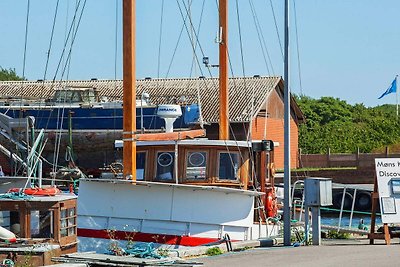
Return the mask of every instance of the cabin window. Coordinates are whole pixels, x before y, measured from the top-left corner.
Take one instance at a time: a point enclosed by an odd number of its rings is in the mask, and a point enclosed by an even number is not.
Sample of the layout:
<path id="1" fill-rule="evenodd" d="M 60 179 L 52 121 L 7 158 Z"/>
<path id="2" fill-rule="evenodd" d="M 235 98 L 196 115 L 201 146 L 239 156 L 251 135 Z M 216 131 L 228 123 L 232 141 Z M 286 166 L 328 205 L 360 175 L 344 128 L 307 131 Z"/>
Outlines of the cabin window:
<path id="1" fill-rule="evenodd" d="M 11 222 L 10 221 L 10 212 L 8 211 L 0 211 L 0 226 L 5 228 L 10 229 Z"/>
<path id="2" fill-rule="evenodd" d="M 189 152 L 187 153 L 186 168 L 186 179 L 191 180 L 204 180 L 206 177 L 206 172 L 207 154 L 206 152 L 192 151 L 194 152 Z"/>
<path id="3" fill-rule="evenodd" d="M 157 160 L 156 179 L 158 180 L 165 181 L 169 181 L 173 179 L 174 165 L 174 152 L 158 152 L 157 155 Z"/>
<path id="4" fill-rule="evenodd" d="M 35 210 L 31 211 L 31 237 L 36 238 L 51 238 L 52 236 L 52 226 L 51 228 L 52 222 L 52 215 L 51 211 L 42 211 Z"/>
<path id="5" fill-rule="evenodd" d="M 19 236 L 21 236 L 21 230 L 20 219 L 20 215 L 18 211 L 10 211 L 9 214 L 9 219 L 8 217 L 10 227 L 10 231 Z M 3 213 L 4 215 L 4 210 Z"/>
<path id="6" fill-rule="evenodd" d="M 136 155 L 136 180 L 145 180 L 145 175 L 146 157 L 146 152 L 138 152 Z"/>
<path id="7" fill-rule="evenodd" d="M 61 212 L 60 220 L 61 222 L 60 227 L 61 237 L 71 236 L 76 235 L 76 212 L 75 208 L 69 208 L 67 209 L 62 209 Z"/>
<path id="8" fill-rule="evenodd" d="M 73 102 L 72 103 L 76 102 L 80 102 L 82 101 L 80 92 L 72 90 L 62 90 L 55 92 L 54 100 L 55 102 L 64 103 L 64 102 L 67 103 Z"/>
<path id="9" fill-rule="evenodd" d="M 219 179 L 226 180 L 237 180 L 239 176 L 239 161 L 240 163 L 239 153 L 231 152 L 230 153 L 224 152 L 220 152 L 219 155 L 219 172 L 218 170 L 219 176 L 218 174 Z"/>
<path id="10" fill-rule="evenodd" d="M 92 90 L 84 90 L 86 91 L 82 92 L 82 100 L 83 102 L 87 102 L 91 103 L 96 102 L 97 98 L 96 100 L 96 95 L 94 91 Z"/>

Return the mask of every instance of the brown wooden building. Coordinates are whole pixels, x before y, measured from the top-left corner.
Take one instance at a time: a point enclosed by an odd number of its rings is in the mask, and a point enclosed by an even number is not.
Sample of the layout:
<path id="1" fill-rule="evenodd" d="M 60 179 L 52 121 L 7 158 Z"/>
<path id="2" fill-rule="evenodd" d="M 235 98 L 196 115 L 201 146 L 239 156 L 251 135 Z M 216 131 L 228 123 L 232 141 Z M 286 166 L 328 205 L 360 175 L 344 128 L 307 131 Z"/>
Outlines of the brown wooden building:
<path id="1" fill-rule="evenodd" d="M 262 77 L 234 78 L 229 78 L 229 115 L 231 126 L 230 139 L 245 140 L 249 134 L 253 140 L 271 139 L 275 144 L 275 160 L 276 168 L 283 168 L 284 124 L 283 81 L 281 77 Z M 212 78 L 147 79 L 137 80 L 137 95 L 139 100 L 143 92 L 149 93 L 151 104 L 194 103 L 200 103 L 205 128 L 209 139 L 218 139 L 219 112 L 218 97 L 218 78 Z M 0 82 L 0 97 L 45 98 L 51 98 L 55 89 L 66 87 L 93 87 L 98 90 L 99 96 L 111 100 L 122 100 L 122 80 L 101 80 L 93 79 L 84 81 L 70 81 L 58 82 L 46 81 Z M 298 124 L 304 121 L 304 116 L 293 98 L 291 98 L 291 164 L 293 168 L 298 166 Z M 251 128 L 251 134 L 247 133 Z"/>

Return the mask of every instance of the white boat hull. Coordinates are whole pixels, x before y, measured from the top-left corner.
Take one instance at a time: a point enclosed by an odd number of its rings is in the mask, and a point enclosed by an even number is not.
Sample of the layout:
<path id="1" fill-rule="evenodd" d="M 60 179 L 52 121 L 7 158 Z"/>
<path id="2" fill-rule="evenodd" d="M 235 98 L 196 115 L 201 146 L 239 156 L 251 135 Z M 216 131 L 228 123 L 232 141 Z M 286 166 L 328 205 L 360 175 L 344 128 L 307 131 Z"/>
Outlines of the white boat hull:
<path id="1" fill-rule="evenodd" d="M 80 239 L 80 251 L 95 250 L 99 252 L 104 252 L 111 240 L 151 242 L 176 246 L 192 246 L 201 245 L 218 241 L 228 234 L 231 240 L 249 240 L 268 236 L 271 232 L 265 227 L 254 226 L 254 198 L 260 193 L 251 191 L 218 187 L 183 185 L 147 182 L 138 182 L 134 184 L 124 180 L 112 180 L 84 179 L 80 181 L 78 208 L 78 235 Z"/>

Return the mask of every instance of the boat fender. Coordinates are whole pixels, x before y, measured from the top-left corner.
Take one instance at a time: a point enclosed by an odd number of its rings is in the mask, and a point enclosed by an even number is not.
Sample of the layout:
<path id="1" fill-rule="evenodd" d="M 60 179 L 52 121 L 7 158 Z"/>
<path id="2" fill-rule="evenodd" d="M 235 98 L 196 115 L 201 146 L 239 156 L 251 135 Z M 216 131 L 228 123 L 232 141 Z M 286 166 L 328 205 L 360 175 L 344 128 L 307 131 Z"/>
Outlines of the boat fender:
<path id="1" fill-rule="evenodd" d="M 271 191 L 267 193 L 266 200 L 266 208 L 267 216 L 270 217 L 275 217 L 277 214 L 277 205 L 276 196 L 275 196 L 273 191 Z"/>
<path id="2" fill-rule="evenodd" d="M 0 239 L 2 240 L 6 240 L 4 241 L 14 243 L 18 240 L 16 240 L 16 235 L 12 232 L 5 228 L 0 226 Z"/>

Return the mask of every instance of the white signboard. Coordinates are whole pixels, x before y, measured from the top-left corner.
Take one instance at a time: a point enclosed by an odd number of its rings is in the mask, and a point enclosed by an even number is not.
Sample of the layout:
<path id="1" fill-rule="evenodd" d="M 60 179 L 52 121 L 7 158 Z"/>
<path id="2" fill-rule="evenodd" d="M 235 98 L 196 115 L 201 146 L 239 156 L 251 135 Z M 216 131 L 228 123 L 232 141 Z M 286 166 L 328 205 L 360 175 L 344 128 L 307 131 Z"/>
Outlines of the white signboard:
<path id="1" fill-rule="evenodd" d="M 381 213 L 382 223 L 400 223 L 400 158 L 376 158 L 375 163 L 377 179 Z"/>

